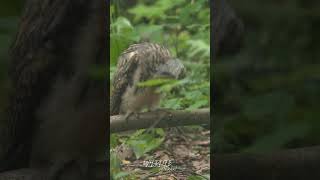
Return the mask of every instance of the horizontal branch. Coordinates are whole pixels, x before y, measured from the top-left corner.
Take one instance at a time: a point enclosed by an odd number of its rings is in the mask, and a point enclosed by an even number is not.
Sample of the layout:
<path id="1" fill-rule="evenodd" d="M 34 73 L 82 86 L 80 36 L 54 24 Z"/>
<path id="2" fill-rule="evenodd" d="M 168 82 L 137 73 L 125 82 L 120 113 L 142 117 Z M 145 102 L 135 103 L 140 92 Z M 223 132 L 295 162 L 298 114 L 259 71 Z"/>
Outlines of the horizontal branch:
<path id="1" fill-rule="evenodd" d="M 214 155 L 213 160 L 213 179 L 225 180 L 244 179 L 254 179 L 265 180 L 276 179 L 287 180 L 285 179 L 296 180 L 313 179 L 315 180 L 320 179 L 320 146 L 314 146 L 316 147 L 301 148 L 277 151 L 275 152 L 259 154 L 251 153 L 242 153 L 218 155 Z"/>
<path id="2" fill-rule="evenodd" d="M 126 119 L 124 115 L 116 115 L 110 117 L 110 129 L 112 133 L 131 130 L 144 129 L 148 128 L 156 124 L 155 128 L 156 127 L 166 128 L 167 127 L 185 126 L 192 125 L 210 124 L 210 111 L 207 107 L 206 109 L 200 109 L 192 111 L 180 110 L 181 111 L 171 110 L 159 110 L 150 112 L 133 114 Z"/>

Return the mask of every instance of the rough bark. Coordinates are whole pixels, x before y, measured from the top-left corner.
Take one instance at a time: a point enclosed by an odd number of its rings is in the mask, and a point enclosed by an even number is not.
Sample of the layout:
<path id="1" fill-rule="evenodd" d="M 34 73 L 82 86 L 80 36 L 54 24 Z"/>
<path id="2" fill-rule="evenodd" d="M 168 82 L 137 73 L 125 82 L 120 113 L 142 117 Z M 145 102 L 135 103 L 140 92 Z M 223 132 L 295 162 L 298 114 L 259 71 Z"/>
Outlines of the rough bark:
<path id="1" fill-rule="evenodd" d="M 107 36 L 107 26 L 106 17 L 107 5 L 105 1 L 95 0 L 31 0 L 25 2 L 25 6 L 18 31 L 16 37 L 10 50 L 11 59 L 9 73 L 10 73 L 12 88 L 10 102 L 8 109 L 8 114 L 5 126 L 1 127 L 0 138 L 0 172 L 6 170 L 22 168 L 28 167 L 32 142 L 36 132 L 40 126 L 47 119 L 42 119 L 37 116 L 39 109 L 43 104 L 54 92 L 54 87 L 59 81 L 67 83 L 73 76 L 76 72 L 78 64 L 88 65 L 88 73 L 93 68 L 97 66 L 103 66 L 106 73 L 107 63 L 106 50 Z M 107 82 L 99 83 L 86 81 L 79 87 L 77 102 L 70 103 L 76 106 L 86 103 L 81 101 L 81 96 L 85 96 L 87 91 L 95 91 L 99 94 L 105 94 L 100 99 L 105 102 L 107 112 Z M 94 36 L 101 36 L 93 44 L 91 39 L 87 42 L 85 41 L 89 38 L 79 36 L 83 31 L 85 27 L 89 31 L 93 32 Z M 99 26 L 90 26 L 89 20 L 92 15 L 99 17 Z M 83 62 L 78 62 L 79 58 L 85 59 L 92 58 L 91 54 L 95 54 L 94 59 L 90 65 Z M 87 7 L 92 7 L 92 4 L 99 4 L 99 8 L 94 11 Z"/>
<path id="2" fill-rule="evenodd" d="M 211 21 L 213 32 L 212 30 L 213 36 L 213 50 L 214 54 L 219 56 L 222 55 L 229 55 L 237 52 L 242 45 L 243 41 L 244 33 L 244 27 L 240 19 L 236 15 L 233 10 L 228 4 L 225 0 L 214 0 L 213 3 L 211 1 L 211 8 L 212 16 Z"/>
<path id="3" fill-rule="evenodd" d="M 125 115 L 116 115 L 110 117 L 110 127 L 111 133 L 124 131 L 131 130 L 150 128 L 153 124 L 157 125 L 154 127 L 163 127 L 161 128 L 170 127 L 182 126 L 195 125 L 210 124 L 210 109 L 198 109 L 200 110 L 188 111 L 182 111 L 164 110 L 160 110 L 152 112 L 133 114 L 126 119 L 125 120 Z"/>

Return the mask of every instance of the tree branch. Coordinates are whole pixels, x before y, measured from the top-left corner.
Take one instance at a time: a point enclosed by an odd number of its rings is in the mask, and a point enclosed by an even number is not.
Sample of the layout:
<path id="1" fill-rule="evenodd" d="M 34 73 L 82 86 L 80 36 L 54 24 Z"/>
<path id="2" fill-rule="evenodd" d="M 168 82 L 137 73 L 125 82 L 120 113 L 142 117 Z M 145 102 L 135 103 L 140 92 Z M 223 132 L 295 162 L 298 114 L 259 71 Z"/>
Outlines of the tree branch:
<path id="1" fill-rule="evenodd" d="M 200 110 L 189 111 L 183 110 L 179 111 L 169 110 L 159 110 L 151 112 L 135 114 L 129 116 L 127 120 L 126 120 L 124 115 L 116 115 L 110 117 L 110 127 L 111 133 L 124 131 L 131 130 L 142 129 L 151 127 L 155 123 L 157 123 L 156 127 L 163 127 L 161 128 L 169 127 L 184 126 L 193 125 L 210 124 L 210 109 L 198 109 Z"/>
<path id="2" fill-rule="evenodd" d="M 255 179 L 264 180 L 279 179 L 283 180 L 288 179 L 293 180 L 316 179 L 320 179 L 320 173 L 319 169 L 320 165 L 320 146 L 314 146 L 316 147 L 300 148 L 287 150 L 283 150 L 275 152 L 261 154 L 249 153 L 242 153 L 219 155 L 215 155 L 213 158 L 213 179 L 225 180 L 244 179 Z"/>

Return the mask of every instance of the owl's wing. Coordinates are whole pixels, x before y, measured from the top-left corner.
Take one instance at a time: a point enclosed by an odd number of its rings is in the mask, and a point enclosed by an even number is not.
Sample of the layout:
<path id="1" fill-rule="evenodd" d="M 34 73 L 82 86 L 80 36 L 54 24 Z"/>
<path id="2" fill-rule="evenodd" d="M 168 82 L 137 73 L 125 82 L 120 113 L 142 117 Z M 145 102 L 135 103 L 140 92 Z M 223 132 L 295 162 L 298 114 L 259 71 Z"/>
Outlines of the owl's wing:
<path id="1" fill-rule="evenodd" d="M 135 72 L 138 68 L 138 66 L 140 70 L 139 79 L 138 81 L 143 81 L 148 79 L 160 64 L 162 64 L 169 60 L 171 57 L 169 50 L 157 44 L 151 43 L 143 43 L 139 44 L 133 44 L 126 50 L 121 54 L 118 60 L 117 70 L 114 76 L 113 83 L 113 91 L 111 95 L 110 102 L 110 111 L 111 115 L 119 114 L 120 107 L 122 100 L 121 101 L 122 96 L 125 92 L 127 87 L 134 85 L 135 81 L 137 81 L 134 76 Z"/>
<path id="2" fill-rule="evenodd" d="M 132 79 L 132 75 L 137 68 L 139 59 L 138 54 L 136 51 L 130 51 L 126 50 L 128 51 L 123 52 L 118 59 L 118 60 L 117 70 L 114 76 L 113 83 L 113 90 L 110 99 L 110 114 L 113 115 L 119 114 L 121 102 L 122 95 L 123 95 L 127 87 L 133 83 Z"/>

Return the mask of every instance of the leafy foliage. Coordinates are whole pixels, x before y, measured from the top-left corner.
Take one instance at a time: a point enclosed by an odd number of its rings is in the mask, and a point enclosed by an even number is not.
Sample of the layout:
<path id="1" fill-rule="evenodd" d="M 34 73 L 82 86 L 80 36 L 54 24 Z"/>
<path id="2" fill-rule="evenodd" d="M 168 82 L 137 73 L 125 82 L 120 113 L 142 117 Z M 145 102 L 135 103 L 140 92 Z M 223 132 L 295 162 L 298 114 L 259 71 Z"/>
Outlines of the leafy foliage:
<path id="1" fill-rule="evenodd" d="M 137 159 L 138 159 L 146 153 L 151 151 L 152 150 L 153 150 L 159 146 L 160 146 L 163 140 L 165 135 L 163 130 L 161 129 L 156 129 L 151 132 L 153 133 L 145 133 L 144 134 L 145 130 L 139 130 L 135 133 L 128 139 L 127 144 L 128 144 L 132 147 Z"/>
<path id="2" fill-rule="evenodd" d="M 210 68 L 209 64 L 210 60 L 210 15 L 209 2 L 206 0 L 188 1 L 182 0 L 173 1 L 169 0 L 158 0 L 154 1 L 140 0 L 135 4 L 117 0 L 111 2 L 110 11 L 110 20 L 111 24 L 110 31 L 110 50 L 111 80 L 116 69 L 117 59 L 121 52 L 127 48 L 132 44 L 147 40 L 151 42 L 162 44 L 168 48 L 172 54 L 182 60 L 187 69 L 187 77 L 182 80 L 176 80 L 158 79 L 141 82 L 139 86 L 160 86 L 159 91 L 165 94 L 165 98 L 162 98 L 161 105 L 162 107 L 174 109 L 187 109 L 191 110 L 209 106 Z M 165 134 L 162 129 L 156 129 L 148 133 L 142 133 L 145 131 L 141 129 L 128 138 L 113 135 L 111 138 L 112 148 L 123 142 L 133 148 L 136 158 L 140 158 L 146 155 L 160 146 L 165 136 Z M 112 171 L 115 178 L 121 171 Z M 115 168 L 119 162 L 115 160 L 114 164 Z"/>

